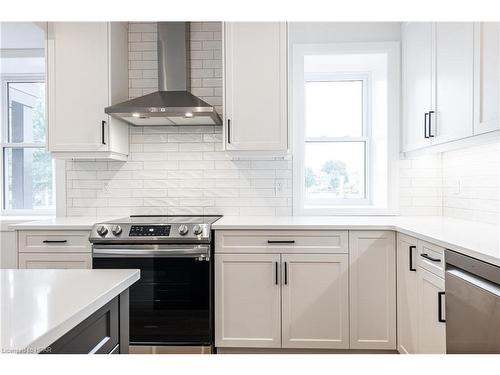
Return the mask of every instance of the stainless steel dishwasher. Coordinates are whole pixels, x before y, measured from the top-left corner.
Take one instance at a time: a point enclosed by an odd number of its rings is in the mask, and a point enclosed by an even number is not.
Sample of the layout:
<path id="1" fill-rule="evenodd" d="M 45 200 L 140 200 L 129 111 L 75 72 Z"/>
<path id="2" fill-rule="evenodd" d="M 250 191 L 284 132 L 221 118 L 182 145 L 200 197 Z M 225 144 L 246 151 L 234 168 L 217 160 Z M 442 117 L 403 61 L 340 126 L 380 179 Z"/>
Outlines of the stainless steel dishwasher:
<path id="1" fill-rule="evenodd" d="M 460 254 L 447 249 L 445 254 L 446 264 L 445 282 L 446 290 L 446 339 L 447 353 L 500 353 L 500 267 Z"/>

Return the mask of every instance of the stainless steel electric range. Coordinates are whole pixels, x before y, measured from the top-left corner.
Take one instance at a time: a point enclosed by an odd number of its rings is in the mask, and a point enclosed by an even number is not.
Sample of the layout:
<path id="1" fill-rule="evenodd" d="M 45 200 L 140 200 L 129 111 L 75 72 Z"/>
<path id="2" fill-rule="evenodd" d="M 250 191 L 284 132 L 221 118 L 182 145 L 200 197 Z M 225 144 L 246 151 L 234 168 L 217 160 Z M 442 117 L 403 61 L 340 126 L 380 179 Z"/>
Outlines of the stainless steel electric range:
<path id="1" fill-rule="evenodd" d="M 221 216 L 131 216 L 126 218 L 95 224 L 89 239 L 92 244 L 93 258 L 93 269 L 141 269 L 141 279 L 130 288 L 130 352 L 151 353 L 167 352 L 181 346 L 189 351 L 197 347 L 203 352 L 213 351 L 213 232 L 210 226 Z"/>

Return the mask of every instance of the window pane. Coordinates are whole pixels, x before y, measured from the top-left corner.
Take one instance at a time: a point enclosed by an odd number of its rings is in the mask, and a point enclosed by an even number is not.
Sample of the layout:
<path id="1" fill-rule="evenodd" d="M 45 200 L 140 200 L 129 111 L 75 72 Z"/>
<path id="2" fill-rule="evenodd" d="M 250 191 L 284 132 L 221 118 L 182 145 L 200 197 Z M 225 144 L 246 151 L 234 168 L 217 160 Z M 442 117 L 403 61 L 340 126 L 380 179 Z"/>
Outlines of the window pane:
<path id="1" fill-rule="evenodd" d="M 52 161 L 49 154 L 45 148 L 4 148 L 4 176 L 5 180 L 4 187 L 4 205 L 5 209 L 49 209 L 54 207 L 53 180 L 52 172 L 53 168 Z"/>
<path id="2" fill-rule="evenodd" d="M 365 183 L 365 142 L 309 142 L 305 144 L 305 182 L 306 200 L 312 200 L 319 199 L 323 200 L 334 199 L 362 199 L 366 198 Z"/>
<path id="3" fill-rule="evenodd" d="M 362 136 L 363 118 L 363 81 L 359 80 L 352 80 L 350 81 L 324 81 L 320 82 L 308 81 L 305 85 L 306 119 L 306 137 L 332 137 L 355 136 Z"/>
<path id="4" fill-rule="evenodd" d="M 9 131 L 8 138 L 9 142 L 20 143 L 45 143 L 45 121 L 44 117 L 45 93 L 45 84 L 42 82 L 9 82 L 7 87 L 8 91 L 9 109 Z"/>

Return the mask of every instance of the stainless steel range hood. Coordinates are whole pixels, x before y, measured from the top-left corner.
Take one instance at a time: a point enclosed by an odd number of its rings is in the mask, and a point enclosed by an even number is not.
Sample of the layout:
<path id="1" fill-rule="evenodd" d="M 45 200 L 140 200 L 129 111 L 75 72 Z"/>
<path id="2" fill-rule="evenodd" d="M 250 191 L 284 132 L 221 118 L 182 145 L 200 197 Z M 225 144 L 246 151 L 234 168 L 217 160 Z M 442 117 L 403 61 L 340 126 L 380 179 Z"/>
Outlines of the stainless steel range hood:
<path id="1" fill-rule="evenodd" d="M 189 22 L 159 22 L 158 27 L 158 77 L 159 91 L 105 108 L 105 113 L 136 126 L 171 125 L 221 125 L 222 122 L 214 107 L 187 91 L 189 78 Z"/>

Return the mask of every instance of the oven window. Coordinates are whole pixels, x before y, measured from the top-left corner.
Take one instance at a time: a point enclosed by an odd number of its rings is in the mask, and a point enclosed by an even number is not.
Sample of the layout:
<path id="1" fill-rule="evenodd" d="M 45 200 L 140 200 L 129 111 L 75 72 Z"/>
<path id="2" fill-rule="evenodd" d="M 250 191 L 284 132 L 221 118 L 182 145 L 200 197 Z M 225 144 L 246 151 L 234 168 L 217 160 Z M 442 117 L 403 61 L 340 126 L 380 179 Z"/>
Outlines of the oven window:
<path id="1" fill-rule="evenodd" d="M 212 340 L 210 280 L 211 279 L 210 262 L 197 260 L 190 258 L 93 258 L 93 268 L 104 269 L 141 269 L 141 279 L 130 288 L 130 343 L 137 345 L 167 344 L 172 345 L 210 345 Z"/>

